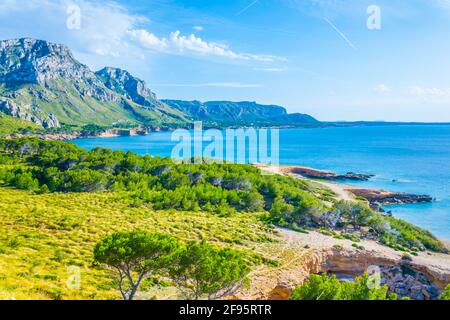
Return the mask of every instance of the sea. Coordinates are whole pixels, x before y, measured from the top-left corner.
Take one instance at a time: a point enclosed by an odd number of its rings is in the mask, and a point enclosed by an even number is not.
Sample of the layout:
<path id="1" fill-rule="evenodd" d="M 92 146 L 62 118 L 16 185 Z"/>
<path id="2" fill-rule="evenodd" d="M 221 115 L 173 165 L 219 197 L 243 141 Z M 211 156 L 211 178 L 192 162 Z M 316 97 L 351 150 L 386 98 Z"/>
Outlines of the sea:
<path id="1" fill-rule="evenodd" d="M 354 172 L 374 175 L 374 178 L 366 182 L 342 182 L 365 187 L 419 194 L 428 194 L 436 200 L 429 204 L 413 204 L 389 206 L 385 208 L 393 211 L 394 216 L 403 219 L 430 231 L 439 238 L 450 239 L 450 125 L 414 125 L 384 126 L 358 126 L 303 129 L 279 129 L 279 163 L 304 166 L 341 173 Z M 72 142 L 88 150 L 99 147 L 133 152 L 142 155 L 149 154 L 153 156 L 170 157 L 178 141 L 172 141 L 172 132 L 158 132 L 143 136 L 79 139 Z"/>

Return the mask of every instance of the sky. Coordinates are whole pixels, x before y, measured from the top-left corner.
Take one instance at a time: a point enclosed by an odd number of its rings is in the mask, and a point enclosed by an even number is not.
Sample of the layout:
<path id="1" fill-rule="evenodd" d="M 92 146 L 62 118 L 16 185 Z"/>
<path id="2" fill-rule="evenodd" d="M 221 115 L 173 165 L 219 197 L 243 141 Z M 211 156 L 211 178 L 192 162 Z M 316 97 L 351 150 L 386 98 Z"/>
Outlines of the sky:
<path id="1" fill-rule="evenodd" d="M 450 122 L 450 0 L 194 0 L 131 0 L 125 1 L 95 0 L 0 0 L 0 39 L 31 37 L 68 45 L 78 60 L 95 70 L 108 66 L 125 69 L 145 81 L 159 98 L 208 101 L 212 100 L 255 101 L 262 104 L 275 104 L 284 106 L 291 112 L 307 113 L 323 121 L 362 120 Z"/>

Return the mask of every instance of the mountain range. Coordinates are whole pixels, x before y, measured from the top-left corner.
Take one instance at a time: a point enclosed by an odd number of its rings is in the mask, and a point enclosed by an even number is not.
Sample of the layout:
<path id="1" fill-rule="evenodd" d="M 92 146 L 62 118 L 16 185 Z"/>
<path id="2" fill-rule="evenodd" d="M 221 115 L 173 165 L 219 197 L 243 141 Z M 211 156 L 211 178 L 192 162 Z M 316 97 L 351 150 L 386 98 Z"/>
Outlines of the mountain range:
<path id="1" fill-rule="evenodd" d="M 218 101 L 209 102 L 168 100 L 159 100 L 155 93 L 151 91 L 145 82 L 135 77 L 125 70 L 107 67 L 95 72 L 85 65 L 76 60 L 67 46 L 29 38 L 0 41 L 0 112 L 6 115 L 35 123 L 46 128 L 60 127 L 62 124 L 76 126 L 91 124 L 103 126 L 138 125 L 184 127 L 195 119 L 218 127 L 238 125 L 283 126 L 316 126 L 321 123 L 309 115 L 299 114 L 288 114 L 285 108 L 274 105 L 263 105 L 252 102 L 240 102 Z"/>

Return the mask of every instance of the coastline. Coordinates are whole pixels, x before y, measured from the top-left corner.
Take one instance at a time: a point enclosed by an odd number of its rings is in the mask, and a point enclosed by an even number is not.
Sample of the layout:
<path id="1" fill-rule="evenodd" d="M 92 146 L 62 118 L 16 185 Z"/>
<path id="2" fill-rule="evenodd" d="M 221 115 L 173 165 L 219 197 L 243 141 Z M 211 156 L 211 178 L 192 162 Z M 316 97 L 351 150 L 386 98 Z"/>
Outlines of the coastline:
<path id="1" fill-rule="evenodd" d="M 330 171 L 325 170 L 321 170 L 303 166 L 285 164 L 277 166 L 269 166 L 258 164 L 253 165 L 268 172 L 292 176 L 299 179 L 304 179 L 323 186 L 331 190 L 335 194 L 338 199 L 348 201 L 356 201 L 361 200 L 361 197 L 367 198 L 367 193 L 375 193 L 375 204 L 372 208 L 381 212 L 385 212 L 382 207 L 385 205 L 410 203 L 413 204 L 423 202 L 421 201 L 416 201 L 418 195 L 387 191 L 380 189 L 357 186 L 342 182 L 340 182 L 341 178 L 347 175 L 337 175 Z M 52 140 L 71 141 L 79 139 L 109 138 L 130 137 L 111 132 L 107 132 L 100 135 L 92 136 L 70 135 L 62 134 L 32 135 L 44 140 Z M 338 179 L 325 180 L 327 179 L 305 177 L 292 171 L 292 168 L 307 170 L 322 174 L 331 174 L 340 178 Z M 377 203 L 378 195 L 407 195 L 411 199 L 408 203 L 403 200 L 393 202 L 381 203 Z M 350 173 L 354 179 L 360 181 L 367 180 L 368 175 Z M 30 135 L 18 134 L 6 136 L 12 138 L 30 137 Z M 450 239 L 438 237 L 446 242 L 447 247 L 450 248 Z M 139 134 L 132 134 L 131 136 L 139 136 Z M 359 192 L 365 193 L 362 197 Z M 369 204 L 372 204 L 369 198 Z M 431 201 L 434 201 L 430 196 Z"/>
<path id="2" fill-rule="evenodd" d="M 277 270 L 274 276 L 270 270 L 265 270 L 254 276 L 252 280 L 257 286 L 251 290 L 241 293 L 244 299 L 251 298 L 284 300 L 289 298 L 296 285 L 304 283 L 310 275 L 326 272 L 345 275 L 352 277 L 360 276 L 371 267 L 377 267 L 383 270 L 383 279 L 388 278 L 390 284 L 401 287 L 404 283 L 411 282 L 412 278 L 407 277 L 397 279 L 397 284 L 391 283 L 390 272 L 396 273 L 401 269 L 406 268 L 415 271 L 417 280 L 418 274 L 423 275 L 441 291 L 450 281 L 450 254 L 438 253 L 427 251 L 421 252 L 405 261 L 403 253 L 372 240 L 362 240 L 356 248 L 352 241 L 340 239 L 314 231 L 305 234 L 285 229 L 277 228 L 284 245 L 279 255 L 285 259 L 282 263 L 283 267 Z M 339 200 L 358 201 L 355 195 L 348 190 L 354 186 L 332 181 L 325 181 L 307 178 L 292 173 L 289 165 L 271 166 L 259 164 L 253 165 L 269 174 L 278 174 L 291 176 L 297 179 L 303 179 L 331 189 Z M 440 239 L 446 247 L 450 250 L 450 239 Z M 427 290 L 420 290 L 425 297 L 429 299 Z"/>
<path id="3" fill-rule="evenodd" d="M 358 198 L 367 200 L 372 208 L 379 211 L 384 212 L 382 207 L 386 205 L 401 204 L 430 203 L 433 202 L 433 198 L 428 195 L 411 194 L 409 193 L 388 191 L 381 189 L 361 187 L 352 185 L 347 183 L 349 181 L 368 181 L 375 176 L 350 172 L 346 174 L 337 174 L 330 171 L 320 170 L 308 167 L 293 165 L 289 165 L 269 166 L 261 164 L 253 164 L 257 167 L 267 172 L 276 173 L 315 182 L 332 190 L 341 200 L 354 201 Z"/>
<path id="4" fill-rule="evenodd" d="M 352 185 L 345 183 L 341 183 L 338 181 L 330 181 L 308 178 L 291 172 L 291 168 L 304 168 L 318 171 L 319 172 L 329 172 L 331 171 L 317 170 L 312 168 L 299 166 L 287 165 L 277 165 L 277 166 L 261 164 L 252 164 L 257 168 L 270 174 L 277 174 L 290 176 L 299 179 L 307 180 L 307 181 L 318 184 L 327 188 L 331 190 L 335 194 L 337 199 L 341 200 L 354 202 L 358 201 L 358 195 L 354 193 L 357 190 L 361 190 L 365 192 L 383 193 L 392 194 L 402 194 L 409 195 L 405 193 L 401 193 L 391 192 L 379 189 L 367 188 Z M 439 237 L 439 240 L 443 242 L 450 251 L 450 239 Z M 385 213 L 381 207 L 375 208 L 381 211 L 381 212 Z"/>
<path id="5" fill-rule="evenodd" d="M 272 253 L 280 256 L 288 253 L 286 260 L 282 260 L 279 267 L 268 266 L 264 271 L 265 275 L 258 275 L 254 281 L 259 281 L 265 287 L 259 291 L 264 293 L 266 298 L 271 299 L 281 295 L 307 279 L 310 274 L 326 272 L 338 274 L 349 274 L 353 276 L 360 276 L 372 266 L 378 266 L 387 270 L 388 275 L 403 267 L 409 268 L 418 274 L 426 276 L 435 286 L 441 289 L 450 282 L 450 255 L 428 251 L 414 252 L 414 256 L 407 255 L 408 259 L 404 259 L 406 253 L 402 251 L 397 251 L 379 243 L 368 237 L 362 237 L 361 241 L 350 239 L 345 239 L 315 231 L 300 232 L 277 228 L 275 233 L 279 235 L 279 242 L 275 243 L 276 247 L 281 244 L 281 248 L 273 248 L 271 243 L 267 244 L 269 251 L 265 256 L 272 257 Z M 289 170 L 290 166 L 281 166 L 279 167 L 258 165 L 272 173 L 291 175 L 298 179 L 304 179 L 330 187 L 342 192 L 340 197 L 344 198 L 348 197 L 352 201 L 358 201 L 349 192 L 345 185 L 333 182 L 310 179 L 294 174 Z M 416 277 L 412 284 L 425 292 L 426 299 L 435 299 L 434 288 L 429 289 L 428 283 L 420 282 Z M 394 284 L 394 288 L 401 282 L 411 279 L 406 274 L 401 276 L 401 280 Z M 367 234 L 369 230 L 365 229 L 363 234 Z M 299 272 L 303 270 L 302 274 L 295 272 Z M 259 286 L 254 287 L 259 290 Z M 338 192 L 334 192 L 339 196 Z"/>

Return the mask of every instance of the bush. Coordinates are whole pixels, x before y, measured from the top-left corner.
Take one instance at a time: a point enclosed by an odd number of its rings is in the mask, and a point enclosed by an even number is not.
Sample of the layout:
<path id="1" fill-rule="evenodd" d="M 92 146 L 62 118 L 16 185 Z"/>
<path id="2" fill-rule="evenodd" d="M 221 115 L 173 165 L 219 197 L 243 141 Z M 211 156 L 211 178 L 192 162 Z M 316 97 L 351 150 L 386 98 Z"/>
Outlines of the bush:
<path id="1" fill-rule="evenodd" d="M 228 248 L 220 249 L 215 248 L 205 242 L 198 243 L 194 242 L 190 242 L 187 247 L 179 256 L 171 271 L 171 276 L 186 292 L 188 298 L 197 300 L 206 295 L 210 299 L 217 299 L 232 294 L 245 283 L 246 277 L 250 271 L 242 253 Z"/>
<path id="2" fill-rule="evenodd" d="M 441 295 L 440 298 L 440 300 L 450 300 L 450 285 L 448 285 Z"/>
<path id="3" fill-rule="evenodd" d="M 119 288 L 125 300 L 132 300 L 145 277 L 160 274 L 170 266 L 173 258 L 180 249 L 180 244 L 176 240 L 169 236 L 142 232 L 132 232 L 130 233 L 115 233 L 104 239 L 95 246 L 94 253 L 94 260 L 98 263 L 104 264 L 112 268 L 117 272 L 118 278 Z"/>
<path id="4" fill-rule="evenodd" d="M 370 284 L 375 280 L 366 274 L 360 277 L 356 278 L 355 283 L 351 282 L 342 282 L 334 275 L 323 274 L 321 275 L 312 275 L 309 281 L 303 285 L 295 288 L 292 294 L 291 300 L 396 300 L 398 296 L 392 295 L 387 296 L 387 286 L 383 286 L 378 288 L 371 288 L 373 287 L 377 287 Z"/>

